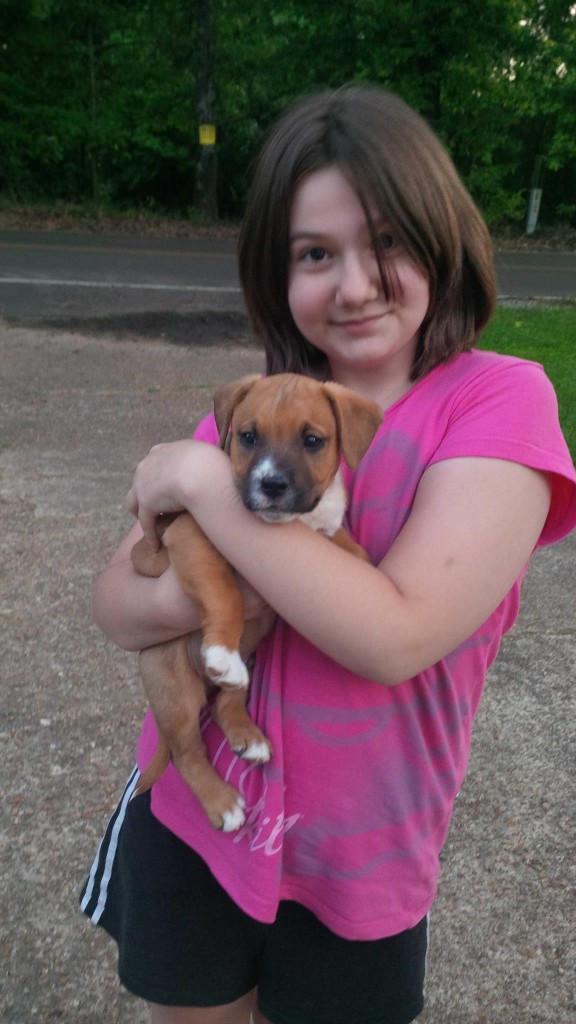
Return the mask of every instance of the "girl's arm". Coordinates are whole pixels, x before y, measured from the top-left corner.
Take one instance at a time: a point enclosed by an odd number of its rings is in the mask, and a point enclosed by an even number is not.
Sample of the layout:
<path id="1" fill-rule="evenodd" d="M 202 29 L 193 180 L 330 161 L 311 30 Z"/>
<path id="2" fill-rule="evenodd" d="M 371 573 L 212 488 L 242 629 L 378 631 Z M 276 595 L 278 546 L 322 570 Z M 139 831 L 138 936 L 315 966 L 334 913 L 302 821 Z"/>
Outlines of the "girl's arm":
<path id="1" fill-rule="evenodd" d="M 155 447 L 138 468 L 127 503 L 149 530 L 157 513 L 185 507 L 191 510 L 213 543 L 273 608 L 310 642 L 355 673 L 388 685 L 400 683 L 440 660 L 473 633 L 497 607 L 520 574 L 537 542 L 550 507 L 550 487 L 546 475 L 512 462 L 487 458 L 462 458 L 443 461 L 429 468 L 422 477 L 410 518 L 377 569 L 343 551 L 299 522 L 267 525 L 245 509 L 237 496 L 228 458 L 216 448 L 186 441 Z"/>
<path id="2" fill-rule="evenodd" d="M 181 589 L 174 572 L 170 569 L 157 579 L 141 576 L 134 571 L 130 556 L 131 548 L 142 535 L 141 526 L 136 524 L 121 544 L 96 582 L 93 594 L 93 617 L 106 636 L 125 650 L 137 651 L 185 634 L 199 627 L 200 621 L 196 605 Z M 266 606 L 248 584 L 239 579 L 244 599 L 246 617 L 250 618 L 262 612 Z"/>

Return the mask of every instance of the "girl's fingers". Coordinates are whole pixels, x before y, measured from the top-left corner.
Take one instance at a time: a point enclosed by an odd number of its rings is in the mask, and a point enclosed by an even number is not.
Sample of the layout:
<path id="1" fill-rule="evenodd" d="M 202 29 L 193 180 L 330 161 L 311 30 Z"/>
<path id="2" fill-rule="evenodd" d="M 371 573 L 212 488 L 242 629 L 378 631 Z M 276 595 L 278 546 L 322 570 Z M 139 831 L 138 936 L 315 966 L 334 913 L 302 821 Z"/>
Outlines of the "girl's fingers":
<path id="1" fill-rule="evenodd" d="M 160 547 L 160 543 L 156 528 L 156 516 L 146 513 L 141 510 L 138 517 L 144 534 L 153 551 L 158 551 Z"/>
<path id="2" fill-rule="evenodd" d="M 138 503 L 133 485 L 125 496 L 124 502 L 127 509 L 133 516 L 138 517 Z"/>
<path id="3" fill-rule="evenodd" d="M 125 504 L 128 510 L 139 520 L 143 533 L 151 547 L 153 551 L 158 551 L 160 547 L 156 526 L 156 515 L 140 505 L 139 504 L 134 486 L 132 486 L 125 498 Z"/>

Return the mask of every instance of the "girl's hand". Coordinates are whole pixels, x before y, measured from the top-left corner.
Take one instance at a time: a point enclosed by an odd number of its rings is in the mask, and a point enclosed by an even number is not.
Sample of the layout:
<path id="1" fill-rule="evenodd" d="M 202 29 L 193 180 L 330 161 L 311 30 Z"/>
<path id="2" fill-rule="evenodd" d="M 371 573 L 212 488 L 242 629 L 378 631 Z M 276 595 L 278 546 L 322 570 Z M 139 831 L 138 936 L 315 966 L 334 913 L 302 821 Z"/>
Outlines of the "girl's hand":
<path id="1" fill-rule="evenodd" d="M 188 509 L 195 490 L 209 476 L 211 455 L 222 457 L 220 452 L 212 446 L 192 440 L 182 440 L 175 442 L 156 445 L 137 466 L 132 485 L 125 499 L 128 508 L 139 520 L 144 534 L 154 550 L 160 547 L 156 530 L 156 517 L 163 513 L 179 512 Z"/>

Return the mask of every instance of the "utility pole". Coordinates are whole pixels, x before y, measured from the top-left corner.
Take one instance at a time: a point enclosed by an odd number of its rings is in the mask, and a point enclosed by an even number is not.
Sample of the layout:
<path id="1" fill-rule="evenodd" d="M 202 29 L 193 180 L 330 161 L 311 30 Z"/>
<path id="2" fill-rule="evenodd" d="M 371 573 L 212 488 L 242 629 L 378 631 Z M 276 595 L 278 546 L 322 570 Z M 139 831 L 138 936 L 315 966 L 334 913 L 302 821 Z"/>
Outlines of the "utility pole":
<path id="1" fill-rule="evenodd" d="M 215 14 L 216 0 L 197 0 L 196 67 L 196 87 L 200 150 L 196 173 L 194 204 L 199 213 L 210 220 L 216 220 L 218 215 L 217 198 L 217 175 L 215 87 L 216 18 Z"/>

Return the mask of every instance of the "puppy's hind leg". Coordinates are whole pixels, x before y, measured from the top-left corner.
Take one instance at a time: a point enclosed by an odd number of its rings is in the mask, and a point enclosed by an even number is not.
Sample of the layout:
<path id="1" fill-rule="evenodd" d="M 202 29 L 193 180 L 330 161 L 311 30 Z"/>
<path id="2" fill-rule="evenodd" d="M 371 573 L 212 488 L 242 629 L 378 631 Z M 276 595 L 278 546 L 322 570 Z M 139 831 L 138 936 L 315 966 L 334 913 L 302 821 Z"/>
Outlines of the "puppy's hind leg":
<path id="1" fill-rule="evenodd" d="M 193 671 L 187 656 L 187 637 L 178 639 L 142 650 L 139 654 L 139 668 L 145 692 L 154 716 L 158 732 L 158 747 L 153 759 L 141 775 L 135 790 L 135 797 L 146 791 L 161 777 L 172 757 L 173 748 L 182 742 L 187 730 L 187 719 L 190 714 L 197 720 L 206 699 L 203 683 Z"/>
<path id="2" fill-rule="evenodd" d="M 235 789 L 220 778 L 208 760 L 200 729 L 199 716 L 206 699 L 204 683 L 192 668 L 188 652 L 188 637 L 183 637 L 141 652 L 140 661 L 143 682 L 157 725 L 160 739 L 157 754 L 139 782 L 137 793 L 144 792 L 166 768 L 166 753 L 201 804 L 213 827 L 226 831 L 237 830 L 245 820 L 244 801 Z"/>
<path id="3" fill-rule="evenodd" d="M 249 717 L 246 706 L 247 691 L 236 689 L 219 690 L 212 708 L 212 718 L 221 728 L 231 749 L 241 758 L 256 763 L 266 763 L 271 759 L 272 753 L 271 745 L 264 734 Z"/>

